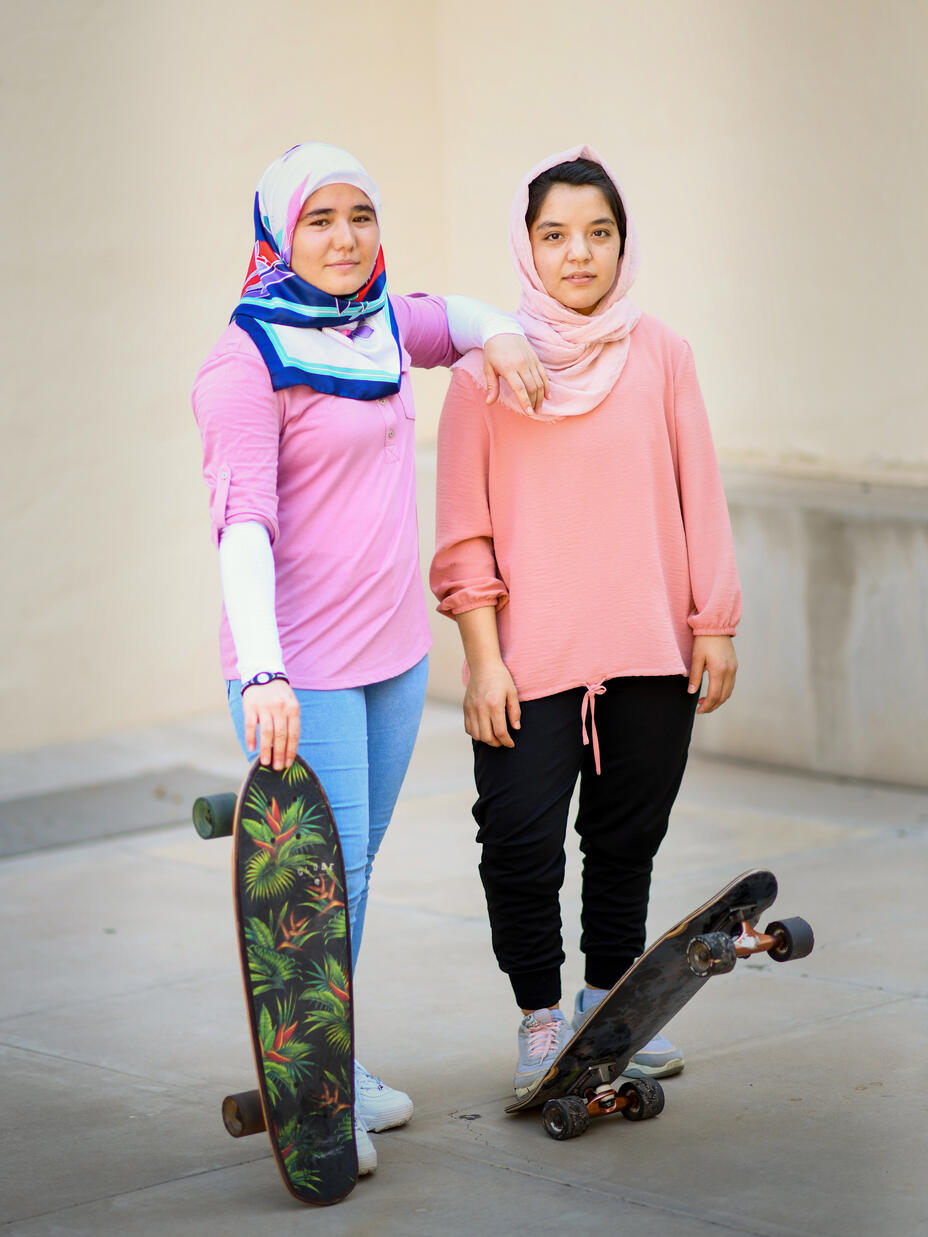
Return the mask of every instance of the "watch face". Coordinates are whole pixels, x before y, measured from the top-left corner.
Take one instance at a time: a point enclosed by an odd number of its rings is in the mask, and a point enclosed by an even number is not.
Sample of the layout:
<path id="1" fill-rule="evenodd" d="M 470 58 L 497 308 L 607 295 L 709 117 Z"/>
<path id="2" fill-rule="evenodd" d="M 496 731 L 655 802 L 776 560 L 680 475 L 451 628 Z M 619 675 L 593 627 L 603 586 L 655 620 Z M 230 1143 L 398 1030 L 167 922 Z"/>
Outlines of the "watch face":
<path id="1" fill-rule="evenodd" d="M 273 681 L 280 679 L 288 682 L 285 674 L 281 672 L 274 672 L 264 671 L 258 673 L 249 679 L 247 683 L 243 685 L 243 689 L 255 685 L 266 685 Z"/>

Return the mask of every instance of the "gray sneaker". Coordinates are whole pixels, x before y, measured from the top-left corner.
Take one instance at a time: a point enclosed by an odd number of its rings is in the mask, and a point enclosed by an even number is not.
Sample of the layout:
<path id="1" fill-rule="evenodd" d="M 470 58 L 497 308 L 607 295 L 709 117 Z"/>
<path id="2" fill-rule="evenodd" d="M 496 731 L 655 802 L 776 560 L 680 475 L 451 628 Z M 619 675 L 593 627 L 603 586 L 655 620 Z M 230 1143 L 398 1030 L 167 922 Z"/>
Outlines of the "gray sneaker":
<path id="1" fill-rule="evenodd" d="M 593 990 L 597 995 L 586 1008 L 582 1007 L 584 996 L 588 989 L 582 989 L 576 994 L 572 1024 L 574 1032 L 579 1031 L 580 1027 L 587 1021 L 606 994 L 607 990 Z"/>
<path id="2" fill-rule="evenodd" d="M 685 1063 L 682 1052 L 670 1041 L 662 1035 L 657 1035 L 641 1049 L 633 1055 L 626 1068 L 622 1071 L 624 1076 L 632 1078 L 664 1078 L 679 1074 L 684 1068 Z"/>
<path id="3" fill-rule="evenodd" d="M 685 1063 L 682 1052 L 665 1037 L 658 1034 L 641 1049 L 633 1055 L 623 1072 L 624 1076 L 634 1078 L 661 1078 L 673 1076 L 682 1072 Z M 591 1015 L 605 994 L 604 992 L 585 1009 L 582 1006 L 584 989 L 576 994 L 572 1025 L 575 1032 L 579 1030 Z"/>
<path id="4" fill-rule="evenodd" d="M 520 1024 L 518 1034 L 518 1061 L 514 1079 L 515 1095 L 520 1098 L 529 1092 L 535 1084 L 543 1078 L 556 1058 L 572 1037 L 573 1029 L 561 1011 L 542 1008 L 524 1016 Z"/>

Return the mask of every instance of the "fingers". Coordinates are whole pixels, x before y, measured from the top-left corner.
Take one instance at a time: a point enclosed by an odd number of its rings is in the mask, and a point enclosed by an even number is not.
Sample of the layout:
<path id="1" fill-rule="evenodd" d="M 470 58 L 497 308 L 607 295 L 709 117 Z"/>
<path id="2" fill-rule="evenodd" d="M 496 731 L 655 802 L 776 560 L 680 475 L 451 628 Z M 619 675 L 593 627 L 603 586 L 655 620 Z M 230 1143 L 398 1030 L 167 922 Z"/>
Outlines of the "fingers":
<path id="1" fill-rule="evenodd" d="M 698 692 L 701 685 L 706 666 L 706 660 L 704 656 L 700 656 L 694 648 L 694 650 L 688 685 L 688 694 L 694 694 Z"/>
<path id="2" fill-rule="evenodd" d="M 516 687 L 508 670 L 500 659 L 493 659 L 490 663 L 483 666 L 471 675 L 464 696 L 465 729 L 474 740 L 491 746 L 512 748 L 516 745 L 510 732 L 510 723 L 514 730 L 520 727 L 521 714 Z"/>
<path id="3" fill-rule="evenodd" d="M 734 687 L 737 666 L 728 664 L 714 664 L 710 662 L 708 666 L 708 686 L 706 694 L 699 702 L 697 706 L 697 713 L 707 714 L 714 711 L 727 701 L 731 695 Z"/>
<path id="4" fill-rule="evenodd" d="M 496 741 L 495 746 L 514 748 L 514 742 L 509 732 L 507 721 L 507 713 L 506 702 L 502 701 L 493 707 L 490 714 L 490 723 L 493 735 Z"/>
<path id="5" fill-rule="evenodd" d="M 258 732 L 260 740 L 259 757 L 261 765 L 271 766 L 278 772 L 285 767 L 285 758 L 288 748 L 288 721 L 286 715 L 281 716 L 278 711 L 268 706 L 264 706 L 258 710 Z"/>
<path id="6" fill-rule="evenodd" d="M 519 372 L 511 369 L 503 374 L 524 412 L 529 413 L 534 412 L 534 402 Z"/>
<path id="7" fill-rule="evenodd" d="M 484 361 L 484 371 L 487 382 L 487 405 L 495 402 L 499 397 L 500 391 L 498 375 L 489 362 Z"/>
<path id="8" fill-rule="evenodd" d="M 528 414 L 539 410 L 550 391 L 550 385 L 545 372 L 536 361 L 515 366 L 506 366 L 497 371 L 486 361 L 484 369 L 488 385 L 487 404 L 495 402 L 501 397 L 500 376 L 506 381 L 519 403 L 523 411 Z"/>
<path id="9" fill-rule="evenodd" d="M 269 713 L 265 710 L 263 716 L 259 711 L 258 720 L 258 733 L 260 740 L 259 753 L 259 761 L 264 767 L 272 764 L 273 750 L 274 727 Z"/>
<path id="10" fill-rule="evenodd" d="M 474 739 L 493 747 L 515 747 L 507 725 L 507 707 L 505 701 L 495 704 L 485 702 L 469 707 L 465 706 L 465 731 Z"/>
<path id="11" fill-rule="evenodd" d="M 550 399 L 551 393 L 551 384 L 547 372 L 543 366 L 539 365 L 540 376 L 541 376 L 543 387 L 543 399 Z"/>
<path id="12" fill-rule="evenodd" d="M 287 734 L 288 735 L 284 758 L 284 768 L 290 768 L 296 758 L 298 749 L 300 734 L 300 716 L 297 708 L 295 717 L 290 719 Z"/>
<path id="13" fill-rule="evenodd" d="M 550 384 L 548 383 L 547 376 L 539 364 L 533 369 L 531 377 L 534 384 L 533 405 L 535 412 L 539 411 L 550 392 Z"/>
<path id="14" fill-rule="evenodd" d="M 525 412 L 540 411 L 545 400 L 550 394 L 550 384 L 546 373 L 537 360 L 528 366 L 504 375 L 516 394 Z"/>
<path id="15" fill-rule="evenodd" d="M 530 366 L 505 373 L 504 376 L 516 395 L 525 413 L 536 412 L 540 410 L 546 397 L 547 378 L 539 364 L 535 363 Z"/>
<path id="16" fill-rule="evenodd" d="M 517 694 L 514 688 L 507 694 L 506 711 L 511 729 L 516 730 L 520 729 L 521 721 L 521 710 Z"/>
<path id="17" fill-rule="evenodd" d="M 699 700 L 696 711 L 703 714 L 712 712 L 717 708 L 720 702 L 721 680 L 718 670 L 710 666 L 708 670 L 708 684 L 706 695 Z"/>
<path id="18" fill-rule="evenodd" d="M 279 772 L 291 766 L 296 758 L 300 734 L 300 718 L 298 701 L 288 685 L 270 684 L 265 687 L 252 687 L 242 696 L 246 744 L 249 751 L 254 751 L 257 745 L 260 763 Z"/>
<path id="19" fill-rule="evenodd" d="M 245 741 L 247 753 L 255 751 L 256 743 L 257 710 L 251 705 L 247 693 L 242 695 L 242 704 L 245 727 Z"/>

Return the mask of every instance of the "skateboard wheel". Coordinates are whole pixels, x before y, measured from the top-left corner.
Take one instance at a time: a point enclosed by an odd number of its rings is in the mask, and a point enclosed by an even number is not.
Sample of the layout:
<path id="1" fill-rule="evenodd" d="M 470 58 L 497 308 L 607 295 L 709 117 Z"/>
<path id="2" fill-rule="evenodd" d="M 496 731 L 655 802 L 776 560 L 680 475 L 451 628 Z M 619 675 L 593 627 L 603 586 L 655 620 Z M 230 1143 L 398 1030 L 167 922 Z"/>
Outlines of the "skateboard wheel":
<path id="1" fill-rule="evenodd" d="M 621 1109 L 621 1114 L 626 1120 L 639 1121 L 655 1117 L 661 1113 L 664 1107 L 665 1098 L 663 1089 L 655 1079 L 636 1079 L 625 1082 L 617 1091 L 617 1095 L 627 1103 Z"/>
<path id="2" fill-rule="evenodd" d="M 736 947 L 732 938 L 723 932 L 714 932 L 694 937 L 690 942 L 687 949 L 687 960 L 691 971 L 698 976 L 703 977 L 730 972 L 735 966 L 737 959 Z"/>
<path id="3" fill-rule="evenodd" d="M 770 923 L 766 929 L 766 934 L 774 937 L 777 943 L 767 952 L 774 961 L 783 962 L 808 956 L 812 951 L 814 944 L 814 935 L 810 924 L 802 918 L 796 917 Z"/>
<path id="4" fill-rule="evenodd" d="M 222 1104 L 222 1116 L 225 1127 L 230 1135 L 237 1138 L 247 1136 L 264 1131 L 267 1128 L 258 1090 L 253 1090 L 225 1097 Z"/>
<path id="5" fill-rule="evenodd" d="M 193 824 L 198 834 L 205 839 L 232 835 L 237 796 L 233 792 L 197 798 L 194 802 L 192 812 Z"/>
<path id="6" fill-rule="evenodd" d="M 568 1096 L 550 1100 L 544 1105 L 542 1116 L 545 1129 L 549 1136 L 557 1140 L 564 1140 L 576 1137 L 583 1133 L 589 1124 L 590 1118 L 585 1100 L 578 1096 Z"/>

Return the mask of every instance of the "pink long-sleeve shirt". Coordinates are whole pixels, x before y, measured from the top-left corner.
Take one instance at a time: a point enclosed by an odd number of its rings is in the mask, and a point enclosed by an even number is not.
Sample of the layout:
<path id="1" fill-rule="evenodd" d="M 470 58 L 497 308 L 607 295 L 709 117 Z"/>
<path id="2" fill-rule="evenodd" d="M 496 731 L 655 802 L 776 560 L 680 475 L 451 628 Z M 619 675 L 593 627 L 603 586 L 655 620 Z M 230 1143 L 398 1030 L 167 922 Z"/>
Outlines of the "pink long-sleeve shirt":
<path id="1" fill-rule="evenodd" d="M 484 394 L 467 373 L 456 369 L 442 412 L 438 448 L 437 547 L 430 580 L 442 613 L 450 616 L 486 605 L 496 605 L 501 652 L 521 699 L 530 700 L 578 686 L 592 687 L 614 677 L 689 674 L 694 633 L 734 635 L 742 610 L 727 507 L 690 346 L 656 318 L 644 314 L 632 333 L 628 360 L 612 393 L 592 412 L 552 422 L 534 420 L 499 404 L 487 408 Z"/>
<path id="2" fill-rule="evenodd" d="M 211 524 L 216 544 L 227 524 L 258 520 L 268 529 L 275 558 L 277 620 L 286 671 L 294 688 L 339 689 L 383 681 L 407 670 L 428 651 L 431 641 L 419 567 L 414 466 L 414 404 L 408 368 L 450 365 L 457 357 L 449 334 L 444 302 L 439 297 L 391 296 L 402 345 L 402 383 L 397 396 L 367 402 L 322 394 L 303 384 L 274 392 L 267 368 L 251 338 L 234 323 L 228 327 L 198 373 L 192 400 L 204 447 L 204 476 L 210 491 Z M 226 678 L 238 678 L 235 647 L 224 611 L 219 634 L 222 665 Z"/>

